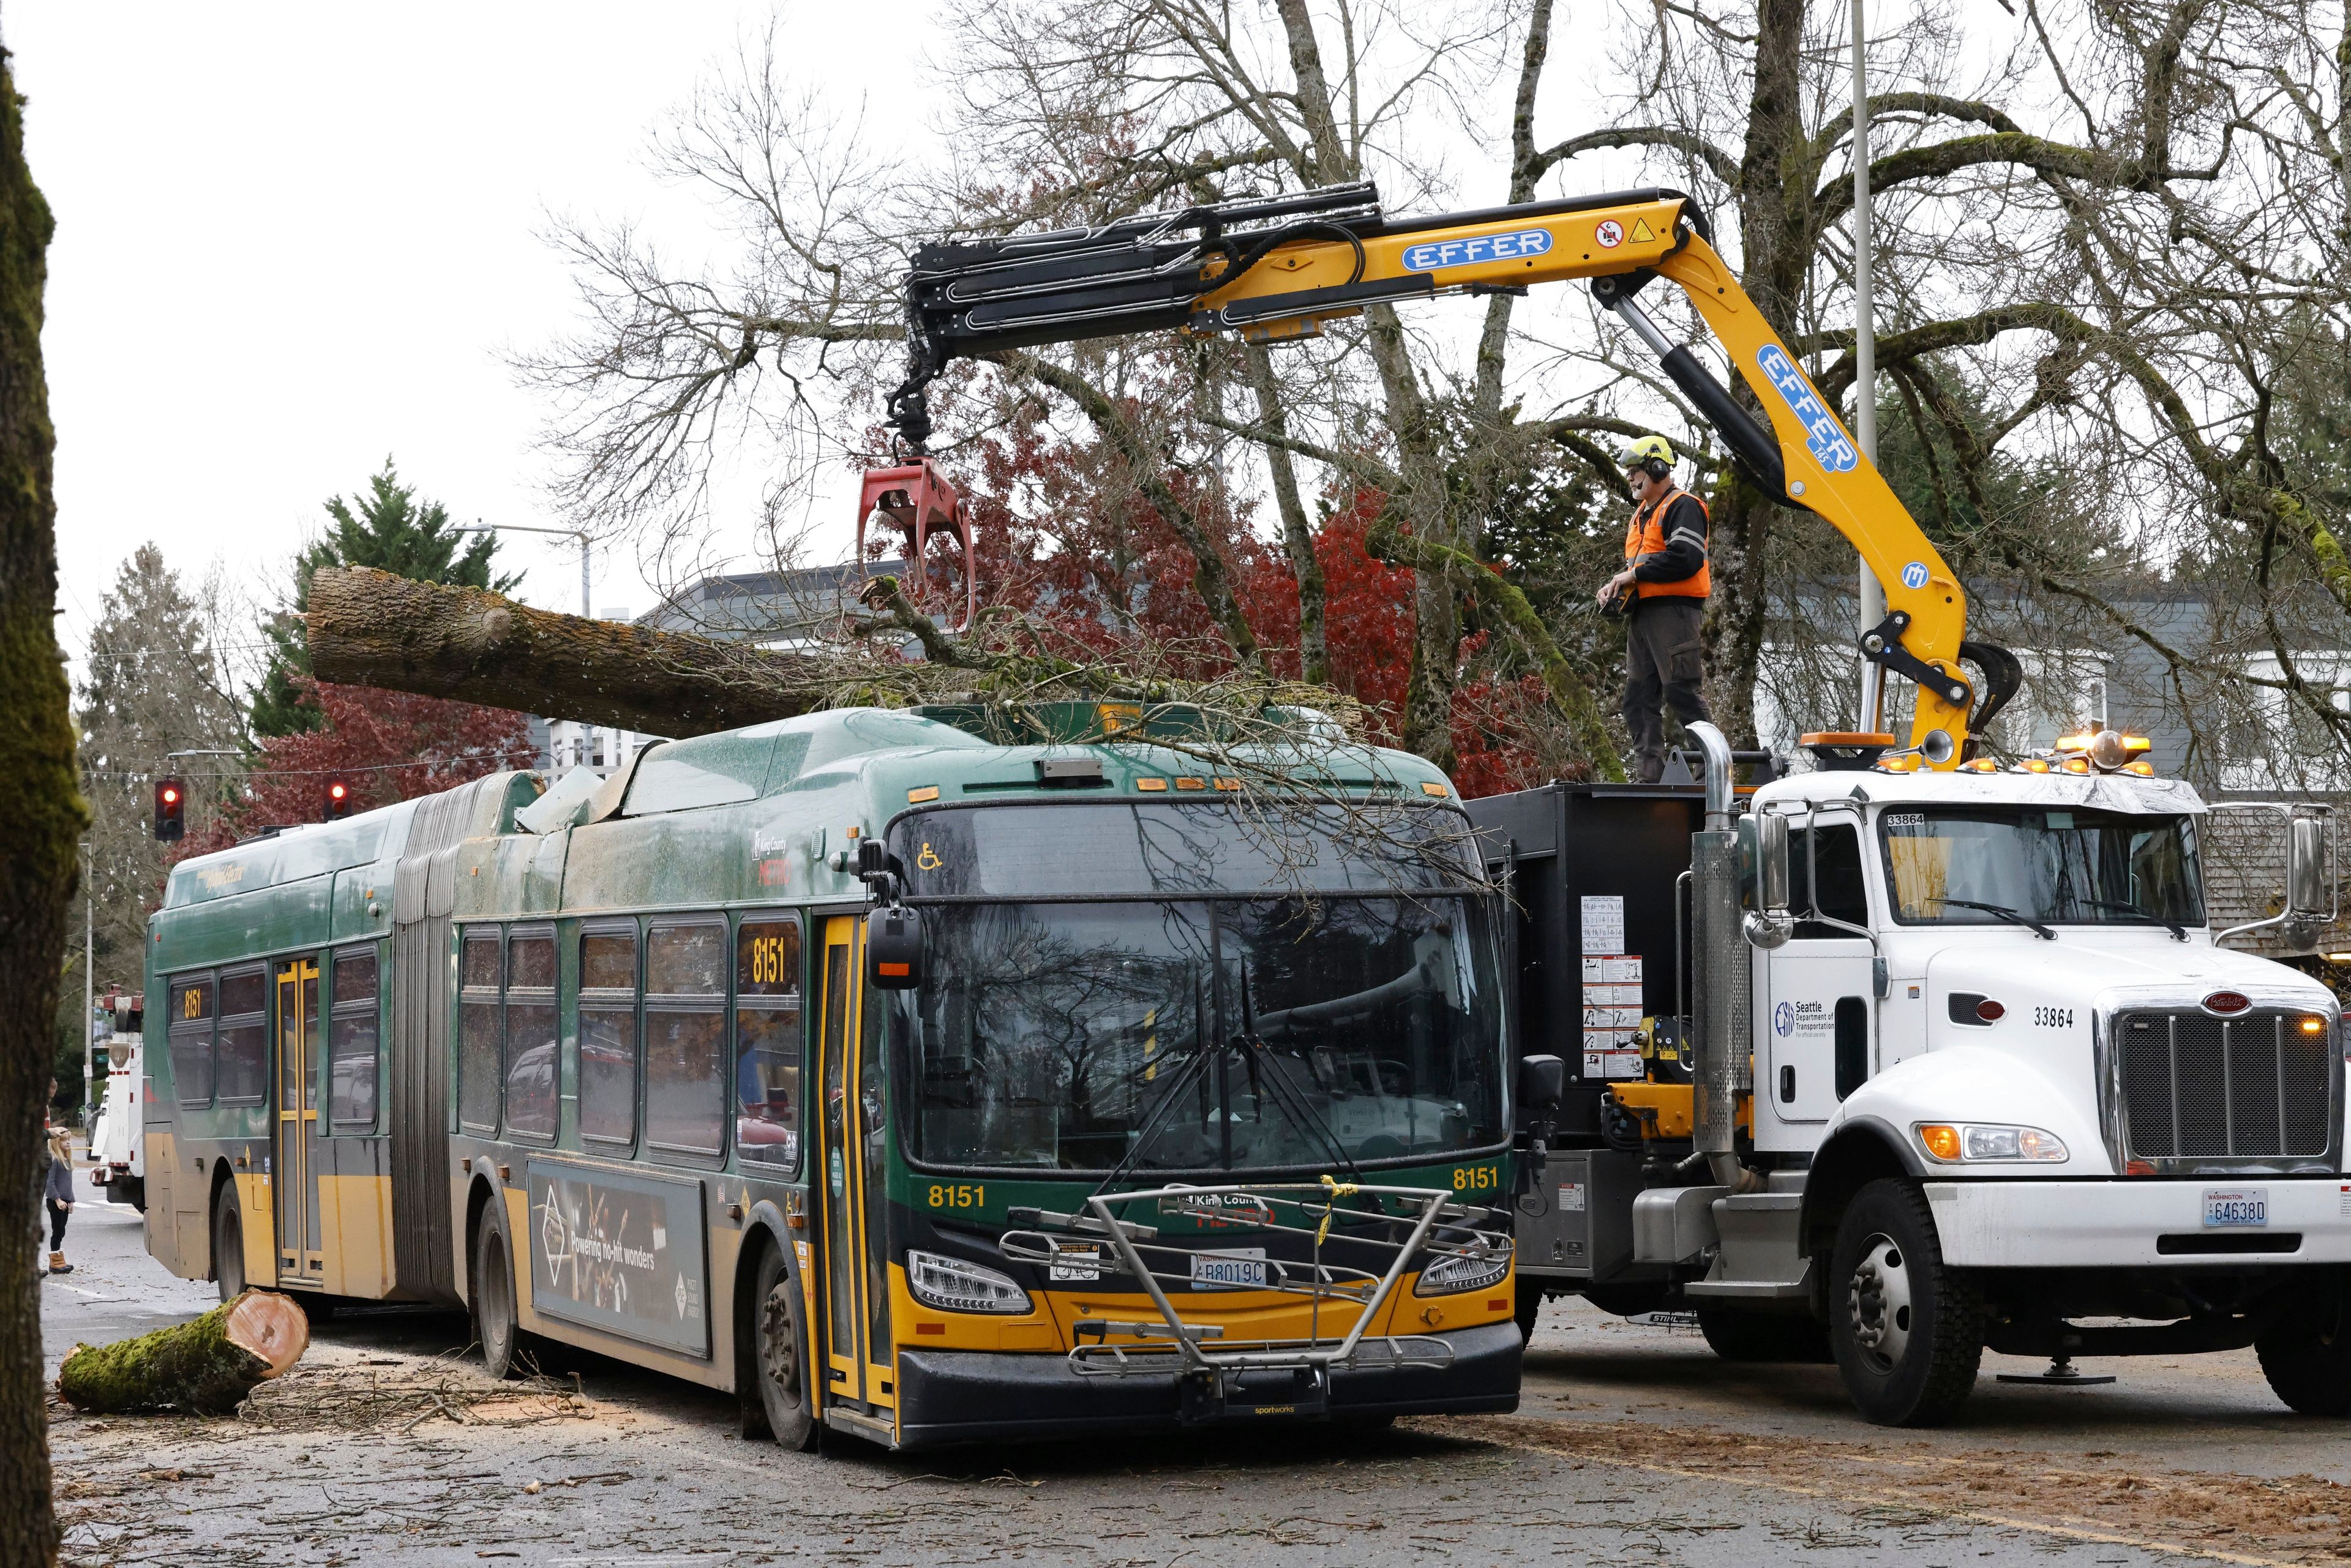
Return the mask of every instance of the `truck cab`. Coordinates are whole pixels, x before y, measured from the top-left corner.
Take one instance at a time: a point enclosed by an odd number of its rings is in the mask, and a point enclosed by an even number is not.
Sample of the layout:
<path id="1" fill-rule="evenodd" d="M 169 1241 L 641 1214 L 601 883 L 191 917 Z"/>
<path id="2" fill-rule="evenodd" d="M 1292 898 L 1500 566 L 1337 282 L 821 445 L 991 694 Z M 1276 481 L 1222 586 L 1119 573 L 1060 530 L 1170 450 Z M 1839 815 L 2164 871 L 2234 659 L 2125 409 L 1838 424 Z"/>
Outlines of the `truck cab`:
<path id="1" fill-rule="evenodd" d="M 1948 1417 L 1974 1383 L 1982 1349 L 2050 1358 L 2050 1380 L 2079 1379 L 2074 1358 L 2256 1346 L 2275 1392 L 2297 1410 L 2351 1415 L 2351 1356 L 2334 1344 L 2351 1239 L 2341 1008 L 2327 988 L 2292 967 L 2218 946 L 2205 907 L 2199 844 L 2209 809 L 2187 783 L 2058 760 L 2033 770 L 1822 769 L 1765 783 L 1736 802 L 1725 776 L 1701 810 L 1693 790 L 1587 795 L 1549 858 L 1519 855 L 1510 805 L 1485 805 L 1484 827 L 1516 875 L 1520 908 L 1574 914 L 1582 972 L 1673 977 L 1643 986 L 1641 1018 L 1586 1007 L 1580 1074 L 1526 1142 L 1543 1170 L 1521 1186 L 1520 1258 L 1535 1291 L 1575 1289 L 1604 1306 L 1693 1309 L 1717 1351 L 1740 1359 L 1835 1359 L 1862 1413 L 1885 1423 L 1924 1424 Z M 1682 859 L 1616 874 L 1611 892 L 1532 893 L 1527 878 L 1576 880 L 1621 857 L 1632 807 L 1651 817 L 1675 794 L 1682 821 L 1706 821 Z M 2316 913 L 2315 835 L 2287 823 L 2295 842 L 2285 919 Z M 1566 956 L 1522 917 L 1520 972 Z M 1531 996 L 1524 1051 L 1564 1054 Z"/>

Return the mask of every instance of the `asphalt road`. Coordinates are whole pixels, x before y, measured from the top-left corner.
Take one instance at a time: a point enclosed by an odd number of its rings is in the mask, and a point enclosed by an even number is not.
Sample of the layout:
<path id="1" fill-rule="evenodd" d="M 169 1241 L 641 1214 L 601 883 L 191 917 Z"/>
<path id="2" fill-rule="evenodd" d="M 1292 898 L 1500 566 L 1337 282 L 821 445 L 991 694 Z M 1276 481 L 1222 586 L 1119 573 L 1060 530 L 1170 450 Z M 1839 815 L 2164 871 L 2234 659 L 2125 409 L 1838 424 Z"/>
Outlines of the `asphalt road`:
<path id="1" fill-rule="evenodd" d="M 2243 1355 L 2124 1365 L 2116 1386 L 2061 1391 L 1984 1384 L 1960 1425 L 1934 1434 L 1883 1433 L 1853 1417 L 1830 1367 L 1728 1367 L 1687 1329 L 1614 1321 L 1576 1303 L 1554 1303 L 1537 1331 L 1520 1415 L 1348 1434 L 1313 1427 L 895 1457 L 855 1441 L 808 1457 L 737 1437 L 731 1400 L 592 1357 L 576 1363 L 577 1381 L 495 1385 L 465 1355 L 465 1322 L 454 1315 L 384 1310 L 345 1314 L 319 1327 L 304 1362 L 234 1418 L 86 1417 L 52 1402 L 52 1437 L 68 1563 L 464 1565 L 513 1558 L 556 1568 L 821 1561 L 895 1565 L 1019 1561 L 1111 1568 L 1303 1563 L 1917 1564 L 2335 1562 L 2351 1557 L 2351 1500 L 2338 1517 L 2334 1494 L 2351 1475 L 2351 1428 L 2285 1414 Z M 136 1215 L 93 1201 L 77 1210 L 67 1249 L 78 1270 L 44 1285 L 50 1371 L 77 1341 L 109 1341 L 186 1318 L 212 1304 L 211 1288 L 173 1280 L 145 1256 Z"/>

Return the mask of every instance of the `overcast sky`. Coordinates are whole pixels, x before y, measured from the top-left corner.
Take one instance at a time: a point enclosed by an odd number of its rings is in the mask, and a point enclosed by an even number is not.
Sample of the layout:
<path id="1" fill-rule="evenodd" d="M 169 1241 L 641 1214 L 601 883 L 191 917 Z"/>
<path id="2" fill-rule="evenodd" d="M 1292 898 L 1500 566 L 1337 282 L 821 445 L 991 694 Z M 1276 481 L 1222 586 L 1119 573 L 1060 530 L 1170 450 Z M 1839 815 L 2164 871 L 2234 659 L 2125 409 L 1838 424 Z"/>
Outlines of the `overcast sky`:
<path id="1" fill-rule="evenodd" d="M 702 212 L 642 172 L 648 132 L 716 60 L 767 25 L 769 0 L 708 0 L 659 6 L 610 4 L 207 5 L 6 0 L 0 17 L 26 105 L 28 160 L 56 214 L 44 345 L 57 431 L 62 638 L 76 654 L 120 560 L 149 538 L 193 579 L 215 557 L 273 590 L 329 496 L 358 490 L 390 454 L 405 478 L 467 520 L 551 524 L 533 440 L 544 407 L 514 382 L 505 353 L 541 344 L 569 320 L 576 296 L 565 270 L 538 235 L 549 211 L 640 220 L 668 248 L 694 255 L 711 243 Z M 789 47 L 818 59 L 846 99 L 909 89 L 907 50 L 921 48 L 927 0 L 783 7 Z M 503 550 L 532 603 L 578 609 L 577 546 L 518 535 Z M 652 599 L 632 561 L 597 558 L 595 607 L 643 611 Z"/>

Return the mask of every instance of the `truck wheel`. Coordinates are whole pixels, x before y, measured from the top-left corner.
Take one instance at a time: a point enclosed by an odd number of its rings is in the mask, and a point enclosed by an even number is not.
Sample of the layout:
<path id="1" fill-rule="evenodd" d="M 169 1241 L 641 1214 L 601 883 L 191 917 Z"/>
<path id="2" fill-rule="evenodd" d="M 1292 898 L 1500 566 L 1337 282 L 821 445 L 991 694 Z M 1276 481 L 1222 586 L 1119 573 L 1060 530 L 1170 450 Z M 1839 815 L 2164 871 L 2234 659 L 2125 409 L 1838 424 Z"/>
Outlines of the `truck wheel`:
<path id="1" fill-rule="evenodd" d="M 789 1450 L 807 1452 L 818 1448 L 820 1428 L 811 1413 L 803 1378 L 807 1341 L 802 1330 L 800 1285 L 787 1269 L 781 1249 L 770 1246 L 762 1256 L 754 1295 L 754 1363 L 759 1397 L 771 1436 Z"/>
<path id="2" fill-rule="evenodd" d="M 217 1283 L 220 1298 L 225 1302 L 233 1301 L 246 1290 L 246 1272 L 240 1203 L 235 1185 L 227 1182 L 215 1193 L 212 1220 L 213 1274 Z"/>
<path id="3" fill-rule="evenodd" d="M 1709 1303 L 1695 1307 L 1699 1327 L 1710 1349 L 1724 1360 L 1739 1363 L 1763 1364 L 1777 1363 L 1824 1364 L 1833 1360 L 1826 1329 L 1806 1314 L 1765 1312 L 1734 1306 Z"/>
<path id="4" fill-rule="evenodd" d="M 2351 1414 L 2351 1313 L 2347 1313 L 2345 1291 L 2338 1288 L 2297 1298 L 2254 1342 L 2258 1359 L 2271 1388 L 2284 1404 L 2300 1414 L 2337 1418 Z"/>
<path id="5" fill-rule="evenodd" d="M 1942 1424 L 1954 1415 L 1972 1390 L 1981 1356 L 1983 1310 L 1977 1289 L 1963 1273 L 1944 1264 L 1930 1209 L 1916 1186 L 1903 1179 L 1878 1179 L 1861 1188 L 1837 1228 L 1830 1283 L 1831 1343 L 1849 1395 L 1866 1419 L 1878 1425 L 1924 1427 Z"/>
<path id="6" fill-rule="evenodd" d="M 475 1337 L 483 1351 L 485 1368 L 494 1379 L 513 1376 L 516 1352 L 519 1336 L 515 1289 L 509 1250 L 494 1195 L 491 1207 L 486 1208 L 475 1239 L 470 1282 L 471 1310 Z"/>

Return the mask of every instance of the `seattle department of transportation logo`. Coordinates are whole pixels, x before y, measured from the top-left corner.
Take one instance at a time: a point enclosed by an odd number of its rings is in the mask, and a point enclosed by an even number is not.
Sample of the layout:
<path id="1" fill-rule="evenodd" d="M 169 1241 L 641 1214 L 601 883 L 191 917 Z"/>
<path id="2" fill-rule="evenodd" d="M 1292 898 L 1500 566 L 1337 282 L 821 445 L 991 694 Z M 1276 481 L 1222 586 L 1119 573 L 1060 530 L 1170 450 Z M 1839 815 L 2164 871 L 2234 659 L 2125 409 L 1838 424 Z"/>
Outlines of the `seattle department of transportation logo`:
<path id="1" fill-rule="evenodd" d="M 1794 1009 L 1792 1003 L 1784 1000 L 1776 1005 L 1773 1015 L 1773 1029 L 1780 1037 L 1786 1038 L 1792 1034 L 1794 1021 Z"/>
<path id="2" fill-rule="evenodd" d="M 1833 474 L 1850 471 L 1858 465 L 1858 451 L 1786 352 L 1778 344 L 1766 344 L 1758 351 L 1758 363 L 1777 391 L 1805 427 L 1807 446 L 1824 469 Z"/>
<path id="3" fill-rule="evenodd" d="M 1552 235 L 1547 228 L 1531 228 L 1507 233 L 1410 246 L 1403 253 L 1403 263 L 1409 271 L 1423 272 L 1546 254 L 1552 246 Z"/>
<path id="4" fill-rule="evenodd" d="M 1906 564 L 1899 574 L 1901 582 L 1907 588 L 1914 591 L 1925 588 L 1929 580 L 1930 572 L 1925 563 L 1914 560 Z"/>

